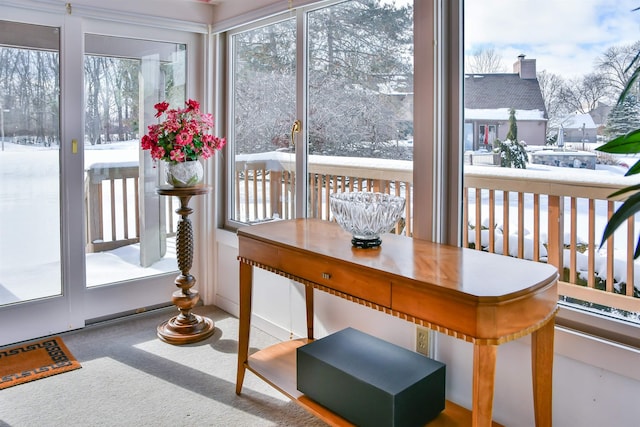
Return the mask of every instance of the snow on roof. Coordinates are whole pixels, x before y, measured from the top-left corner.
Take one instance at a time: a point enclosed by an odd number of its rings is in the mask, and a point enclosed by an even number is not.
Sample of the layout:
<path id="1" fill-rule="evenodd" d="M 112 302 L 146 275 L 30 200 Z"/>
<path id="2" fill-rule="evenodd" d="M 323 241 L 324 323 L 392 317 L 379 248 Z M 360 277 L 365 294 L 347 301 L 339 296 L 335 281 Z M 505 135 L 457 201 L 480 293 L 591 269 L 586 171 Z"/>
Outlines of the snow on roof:
<path id="1" fill-rule="evenodd" d="M 565 117 L 562 121 L 563 128 L 580 128 L 584 125 L 586 129 L 593 129 L 597 127 L 590 114 L 580 114 L 576 113 L 576 114 Z"/>
<path id="2" fill-rule="evenodd" d="M 465 108 L 464 113 L 465 119 L 476 120 L 503 120 L 505 121 L 509 119 L 510 110 L 509 108 L 489 109 L 473 109 Z M 546 120 L 544 117 L 544 112 L 540 110 L 520 110 L 516 109 L 515 114 L 516 120 Z"/>

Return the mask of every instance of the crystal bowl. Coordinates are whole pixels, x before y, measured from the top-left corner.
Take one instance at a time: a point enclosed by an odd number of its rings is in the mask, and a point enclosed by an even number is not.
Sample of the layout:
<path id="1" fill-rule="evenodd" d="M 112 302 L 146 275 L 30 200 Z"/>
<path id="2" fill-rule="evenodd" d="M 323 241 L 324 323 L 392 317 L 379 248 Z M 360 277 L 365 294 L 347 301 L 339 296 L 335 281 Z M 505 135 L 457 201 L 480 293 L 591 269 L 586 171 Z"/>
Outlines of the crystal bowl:
<path id="1" fill-rule="evenodd" d="M 355 191 L 357 192 L 347 192 L 331 193 L 330 198 L 330 209 L 334 219 L 344 230 L 352 234 L 352 244 L 357 247 L 367 248 L 381 245 L 380 234 L 390 232 L 402 215 L 405 205 L 404 197 L 374 192 Z"/>

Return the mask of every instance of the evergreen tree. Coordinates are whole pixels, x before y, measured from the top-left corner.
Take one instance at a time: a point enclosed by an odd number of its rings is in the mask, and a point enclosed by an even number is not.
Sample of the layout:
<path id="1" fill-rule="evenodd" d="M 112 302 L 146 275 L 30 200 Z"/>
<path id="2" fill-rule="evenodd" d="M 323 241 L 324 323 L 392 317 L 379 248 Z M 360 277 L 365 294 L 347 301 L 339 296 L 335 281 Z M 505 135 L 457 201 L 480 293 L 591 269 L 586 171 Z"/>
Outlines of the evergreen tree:
<path id="1" fill-rule="evenodd" d="M 628 95 L 623 102 L 618 104 L 613 108 L 608 116 L 604 132 L 610 139 L 627 134 L 627 133 L 640 127 L 640 106 L 637 97 L 633 95 Z"/>
<path id="2" fill-rule="evenodd" d="M 517 139 L 517 124 L 515 114 L 515 109 L 511 108 L 509 118 L 509 130 L 506 136 L 506 140 L 502 143 L 499 139 L 494 141 L 494 152 L 499 153 L 500 157 L 501 167 L 511 167 L 525 169 L 528 158 L 524 142 L 520 143 Z"/>
<path id="3" fill-rule="evenodd" d="M 500 154 L 500 163 L 501 167 L 511 167 L 515 168 L 526 169 L 526 165 L 528 158 L 524 143 L 513 141 L 507 139 L 503 143 L 499 140 L 494 140 L 494 152 Z"/>
<path id="4" fill-rule="evenodd" d="M 511 108 L 510 110 L 509 121 L 509 130 L 506 136 L 506 139 L 511 141 L 516 142 L 518 141 L 517 136 L 517 124 L 515 114 L 515 109 Z"/>

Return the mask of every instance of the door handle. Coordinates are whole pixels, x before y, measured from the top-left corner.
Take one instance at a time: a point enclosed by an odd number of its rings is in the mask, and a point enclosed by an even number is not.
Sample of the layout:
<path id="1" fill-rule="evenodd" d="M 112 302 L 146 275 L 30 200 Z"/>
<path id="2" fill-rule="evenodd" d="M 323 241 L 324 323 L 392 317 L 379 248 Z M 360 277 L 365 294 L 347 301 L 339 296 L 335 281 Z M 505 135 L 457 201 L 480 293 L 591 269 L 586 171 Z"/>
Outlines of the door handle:
<path id="1" fill-rule="evenodd" d="M 293 124 L 291 130 L 291 143 L 294 148 L 295 146 L 295 133 L 296 133 L 300 132 L 301 128 L 301 121 L 298 119 L 296 119 Z"/>

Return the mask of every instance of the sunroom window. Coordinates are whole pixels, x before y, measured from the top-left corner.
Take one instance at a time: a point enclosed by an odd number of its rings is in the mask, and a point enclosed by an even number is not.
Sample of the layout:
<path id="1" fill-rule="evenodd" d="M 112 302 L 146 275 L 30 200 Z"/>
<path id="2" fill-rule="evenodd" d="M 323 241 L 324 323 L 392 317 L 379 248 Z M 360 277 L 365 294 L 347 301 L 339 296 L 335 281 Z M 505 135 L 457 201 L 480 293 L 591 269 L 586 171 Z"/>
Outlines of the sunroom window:
<path id="1" fill-rule="evenodd" d="M 229 144 L 230 148 L 227 214 L 227 224 L 231 226 L 306 216 L 330 220 L 328 199 L 331 192 L 365 190 L 402 195 L 408 199 L 405 218 L 396 231 L 411 235 L 411 198 L 413 159 L 413 21 L 412 2 L 395 1 L 356 0 L 317 6 L 282 16 L 260 25 L 237 30 L 228 34 L 231 118 Z"/>
<path id="2" fill-rule="evenodd" d="M 445 47 L 421 45 L 422 67 L 433 68 L 436 77 L 417 75 L 415 81 L 440 100 L 415 111 L 426 132 L 413 139 L 413 41 L 407 29 L 413 27 L 413 2 L 348 1 L 292 11 L 282 18 L 229 32 L 231 127 L 226 225 L 230 227 L 277 219 L 307 216 L 331 220 L 327 199 L 330 192 L 357 189 L 397 192 L 408 199 L 402 232 L 407 235 L 430 235 L 417 230 L 414 220 L 433 214 L 433 220 L 445 223 L 448 243 L 456 243 L 456 203 L 461 203 L 460 242 L 461 246 L 554 264 L 560 271 L 560 301 L 564 313 L 581 313 L 580 324 L 608 320 L 636 329 L 640 304 L 633 250 L 638 238 L 637 220 L 631 221 L 600 247 L 602 230 L 621 202 L 608 196 L 631 182 L 622 176 L 635 159 L 603 155 L 594 149 L 613 136 L 617 125 L 637 122 L 637 116 L 610 114 L 627 77 L 623 71 L 639 49 L 631 31 L 610 32 L 588 18 L 612 13 L 623 27 L 634 26 L 640 15 L 617 5 L 585 8 L 585 12 L 557 11 L 568 19 L 547 29 L 548 18 L 539 4 L 517 3 L 506 5 L 509 16 L 528 16 L 493 26 L 492 1 L 464 2 L 462 27 L 452 18 L 443 23 Z M 443 204 L 414 217 L 414 166 L 418 163 L 426 177 L 415 194 Z M 463 77 L 458 81 L 455 77 L 455 42 L 446 35 L 458 33 L 464 40 Z M 456 85 L 463 89 L 460 123 L 446 115 L 456 110 Z M 460 198 L 449 181 L 456 175 L 457 160 L 463 169 Z M 590 39 L 583 28 L 599 28 L 602 36 Z M 452 61 L 442 67 L 443 80 L 434 86 L 441 60 Z M 591 329 L 596 333 L 609 329 L 610 322 Z M 427 11 L 415 19 L 430 20 Z M 253 132 L 240 132 L 252 122 Z M 439 105 L 433 118 L 427 110 Z M 438 148 L 439 140 L 452 145 Z M 549 8 L 567 7 L 549 3 Z"/>
<path id="3" fill-rule="evenodd" d="M 485 25 L 494 21 L 495 1 L 482 0 L 465 3 L 464 156 L 464 193 L 463 246 L 554 264 L 560 271 L 560 301 L 562 306 L 638 324 L 640 320 L 640 297 L 637 262 L 633 258 L 634 246 L 638 239 L 638 218 L 631 220 L 600 247 L 604 226 L 621 203 L 607 197 L 613 192 L 630 184 L 633 179 L 623 177 L 636 158 L 600 153 L 596 148 L 617 135 L 639 127 L 637 96 L 632 96 L 634 106 L 621 115 L 616 101 L 631 72 L 624 70 L 639 50 L 637 31 L 629 31 L 624 28 L 637 28 L 640 16 L 621 4 L 600 5 L 582 4 L 579 11 L 568 4 L 548 1 L 500 3 L 501 16 L 521 18 L 500 20 L 496 25 Z M 548 20 L 549 9 L 562 20 Z M 524 155 L 525 163 L 515 161 Z"/>

